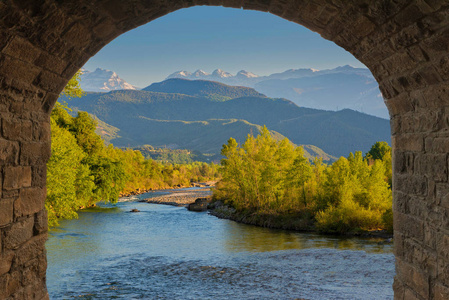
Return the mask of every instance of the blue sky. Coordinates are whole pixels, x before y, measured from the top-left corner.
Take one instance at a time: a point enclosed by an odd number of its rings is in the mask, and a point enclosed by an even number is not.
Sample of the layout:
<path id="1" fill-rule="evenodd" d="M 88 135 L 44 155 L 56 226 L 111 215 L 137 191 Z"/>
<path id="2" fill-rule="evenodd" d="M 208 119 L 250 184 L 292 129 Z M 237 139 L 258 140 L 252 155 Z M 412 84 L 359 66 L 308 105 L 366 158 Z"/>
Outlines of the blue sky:
<path id="1" fill-rule="evenodd" d="M 86 63 L 85 68 L 92 71 L 98 67 L 116 71 L 118 75 L 130 83 L 142 87 L 163 80 L 174 71 L 185 70 L 192 72 L 199 69 L 209 72 L 219 68 L 234 74 L 243 69 L 261 75 L 265 75 L 290 69 L 305 68 L 326 69 L 348 64 L 357 67 L 365 67 L 349 53 L 333 43 L 322 38 L 317 34 L 297 24 L 267 13 L 255 11 L 217 7 L 195 7 L 176 11 L 133 30 L 121 35 L 106 46 Z"/>

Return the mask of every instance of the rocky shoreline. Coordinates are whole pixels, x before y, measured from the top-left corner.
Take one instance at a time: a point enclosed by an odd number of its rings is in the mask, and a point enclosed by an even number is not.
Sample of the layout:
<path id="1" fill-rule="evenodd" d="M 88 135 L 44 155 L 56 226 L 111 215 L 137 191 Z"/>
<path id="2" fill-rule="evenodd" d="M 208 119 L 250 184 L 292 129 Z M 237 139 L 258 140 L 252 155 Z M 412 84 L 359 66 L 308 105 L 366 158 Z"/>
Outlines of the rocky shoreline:
<path id="1" fill-rule="evenodd" d="M 173 187 L 161 188 L 155 189 L 149 188 L 151 189 L 141 189 L 139 188 L 133 191 L 125 193 L 121 193 L 119 194 L 119 198 L 125 197 L 129 197 L 151 192 L 166 190 L 178 189 L 194 187 L 210 187 L 208 188 L 215 186 L 215 185 L 217 181 L 208 181 L 204 182 L 192 182 L 190 186 L 184 186 L 180 185 Z"/>
<path id="2" fill-rule="evenodd" d="M 178 191 L 174 190 L 169 194 L 155 197 L 147 198 L 138 202 L 143 202 L 157 204 L 162 204 L 176 206 L 183 206 L 187 207 L 190 204 L 194 203 L 196 199 L 201 198 L 207 198 L 211 197 L 212 193 L 209 187 L 204 189 L 196 190 L 185 191 L 187 190 Z"/>
<path id="3" fill-rule="evenodd" d="M 274 229 L 290 230 L 304 232 L 310 232 L 319 233 L 314 226 L 309 220 L 301 218 L 297 216 L 268 215 L 246 214 L 237 212 L 234 208 L 224 205 L 220 202 L 216 202 L 209 206 L 209 214 L 210 214 L 219 218 L 231 220 L 240 223 Z M 390 243 L 393 239 L 393 234 L 383 230 L 379 230 L 377 231 L 350 232 L 343 234 L 346 236 L 352 236 L 384 239 L 384 243 Z M 342 235 L 342 234 L 336 234 L 320 233 L 326 235 Z"/>
<path id="4" fill-rule="evenodd" d="M 240 223 L 274 229 L 290 230 L 304 232 L 318 232 L 308 217 L 302 218 L 297 216 L 269 215 L 247 214 L 239 213 L 233 208 L 226 205 L 219 201 L 211 203 L 207 207 L 208 213 L 218 218 L 227 219 Z M 213 192 L 209 188 L 195 190 L 176 190 L 170 191 L 170 194 L 144 199 L 139 201 L 149 203 L 188 207 L 198 199 L 209 199 L 209 203 Z M 359 232 L 350 232 L 343 235 L 352 236 L 376 238 L 383 238 L 387 243 L 392 241 L 393 234 L 383 231 Z"/>

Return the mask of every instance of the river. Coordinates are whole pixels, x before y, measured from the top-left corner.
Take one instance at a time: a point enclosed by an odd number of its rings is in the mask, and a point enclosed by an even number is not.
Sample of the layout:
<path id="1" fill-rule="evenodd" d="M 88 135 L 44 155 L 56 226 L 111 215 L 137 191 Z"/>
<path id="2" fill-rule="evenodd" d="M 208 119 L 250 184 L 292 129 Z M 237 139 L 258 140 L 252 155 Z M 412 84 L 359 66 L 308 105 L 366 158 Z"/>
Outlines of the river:
<path id="1" fill-rule="evenodd" d="M 50 231 L 46 246 L 48 259 L 47 282 L 50 299 L 305 299 L 393 299 L 394 260 L 391 243 L 384 243 L 380 240 L 357 238 L 344 238 L 261 228 L 216 218 L 204 212 L 189 212 L 187 208 L 127 201 L 81 211 L 79 219 L 62 221 L 59 227 Z M 136 196 L 135 200 L 156 196 L 165 192 L 155 192 Z M 141 211 L 136 213 L 129 212 L 133 207 Z"/>

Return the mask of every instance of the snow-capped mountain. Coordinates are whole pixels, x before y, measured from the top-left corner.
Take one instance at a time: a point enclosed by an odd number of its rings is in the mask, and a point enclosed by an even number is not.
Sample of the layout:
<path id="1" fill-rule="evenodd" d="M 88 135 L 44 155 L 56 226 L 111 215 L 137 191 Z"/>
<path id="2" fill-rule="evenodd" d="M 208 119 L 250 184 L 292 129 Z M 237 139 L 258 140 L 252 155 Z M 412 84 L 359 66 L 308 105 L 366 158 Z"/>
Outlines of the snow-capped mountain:
<path id="1" fill-rule="evenodd" d="M 295 102 L 298 106 L 330 110 L 337 110 L 348 108 L 384 118 L 390 117 L 375 79 L 367 68 L 357 68 L 347 65 L 331 69 L 319 70 L 311 68 L 292 69 L 266 76 L 259 76 L 253 73 L 243 70 L 234 75 L 219 69 L 215 70 L 210 74 L 200 70 L 193 73 L 182 71 L 171 74 L 166 78 L 180 78 L 194 80 L 206 80 L 215 81 L 234 86 L 244 86 L 254 88 L 259 92 L 273 98 L 285 98 Z"/>
<path id="2" fill-rule="evenodd" d="M 245 71 L 246 70 L 243 70 L 239 71 L 236 75 L 236 77 L 251 78 L 255 78 L 259 77 L 259 76 L 251 72 Z"/>
<path id="3" fill-rule="evenodd" d="M 225 78 L 233 77 L 233 75 L 220 69 L 216 69 L 216 71 L 215 69 L 211 75 L 212 77 Z"/>
<path id="4" fill-rule="evenodd" d="M 80 85 L 83 90 L 89 92 L 108 92 L 114 90 L 136 90 L 136 87 L 128 83 L 122 79 L 113 71 L 98 68 L 93 72 L 83 69 L 80 79 Z"/>

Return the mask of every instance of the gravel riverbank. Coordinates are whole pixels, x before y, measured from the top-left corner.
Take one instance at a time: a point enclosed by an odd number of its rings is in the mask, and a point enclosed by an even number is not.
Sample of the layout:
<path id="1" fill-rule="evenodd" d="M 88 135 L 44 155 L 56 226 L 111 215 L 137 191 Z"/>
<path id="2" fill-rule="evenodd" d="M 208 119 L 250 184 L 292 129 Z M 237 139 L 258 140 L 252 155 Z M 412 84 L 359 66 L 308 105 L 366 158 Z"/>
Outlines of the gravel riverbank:
<path id="1" fill-rule="evenodd" d="M 149 198 L 139 201 L 142 202 L 170 205 L 177 206 L 187 206 L 191 203 L 194 203 L 197 198 L 203 198 L 208 197 L 212 195 L 210 188 L 206 188 L 204 189 L 192 190 L 188 190 L 170 191 L 170 194 L 154 197 Z"/>

